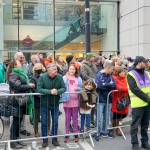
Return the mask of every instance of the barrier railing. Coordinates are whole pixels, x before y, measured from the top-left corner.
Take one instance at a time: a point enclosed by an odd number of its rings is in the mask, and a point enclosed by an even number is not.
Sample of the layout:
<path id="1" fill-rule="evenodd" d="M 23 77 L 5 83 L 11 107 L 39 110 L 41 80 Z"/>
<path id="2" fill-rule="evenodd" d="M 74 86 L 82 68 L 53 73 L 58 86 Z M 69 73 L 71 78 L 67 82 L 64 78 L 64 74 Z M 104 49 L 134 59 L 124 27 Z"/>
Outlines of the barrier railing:
<path id="1" fill-rule="evenodd" d="M 88 132 L 77 133 L 73 133 L 60 135 L 48 136 L 31 138 L 20 139 L 14 140 L 6 140 L 0 141 L 0 144 L 5 144 L 5 148 L 6 150 L 6 145 L 8 146 L 8 150 L 10 150 L 10 143 L 13 142 L 24 141 L 35 140 L 47 138 L 62 137 L 68 136 L 83 135 L 83 137 L 87 134 L 89 135 L 92 146 L 94 147 L 94 143 L 92 137 L 91 133 L 92 134 L 97 132 L 95 131 L 86 131 Z M 44 94 L 36 93 L 20 93 L 18 94 L 1 94 L 0 97 L 11 96 L 15 96 L 30 95 L 34 96 L 37 95 L 42 95 Z M 78 94 L 81 92 L 64 92 L 67 94 L 69 93 L 70 94 Z M 83 138 L 83 140 L 85 139 Z"/>
<path id="2" fill-rule="evenodd" d="M 97 137 L 98 135 L 98 130 L 99 122 L 98 118 L 99 120 L 100 111 L 100 107 L 98 107 L 97 108 L 96 114 L 97 112 L 96 128 L 94 130 L 80 133 L 74 133 L 58 135 L 49 136 L 41 137 L 43 136 L 39 137 L 29 138 L 13 140 L 6 140 L 0 141 L 0 144 L 5 144 L 5 149 L 6 147 L 6 143 L 8 146 L 8 150 L 10 150 L 10 144 L 11 142 L 22 141 L 36 140 L 41 139 L 47 138 L 62 137 L 68 136 L 83 135 L 84 138 L 83 139 L 84 141 L 85 135 L 89 134 L 87 135 L 89 136 L 92 146 L 95 147 L 92 136 L 92 134 L 94 134 L 96 133 Z M 108 110 L 109 106 L 108 107 L 109 103 L 109 99 L 111 93 L 112 94 L 114 92 L 118 92 L 118 90 L 114 90 L 110 92 L 109 93 L 107 97 L 107 102 L 106 106 L 107 104 L 106 119 L 106 124 L 107 130 L 115 129 L 119 129 L 121 133 L 125 140 L 126 138 L 122 130 L 122 128 L 131 126 L 129 125 L 121 125 L 114 127 L 110 127 L 109 124 L 108 119 L 109 121 L 109 108 Z M 21 93 L 19 94 L 1 94 L 0 97 L 10 96 L 14 96 L 31 95 L 33 96 L 38 95 L 42 95 L 44 94 L 36 93 Z M 67 94 L 78 94 L 81 92 L 64 92 Z M 98 95 L 97 102 L 97 106 L 99 106 L 100 102 L 99 104 L 99 97 Z"/>
<path id="3" fill-rule="evenodd" d="M 112 125 L 112 128 L 109 124 L 110 115 L 109 114 L 109 99 L 111 94 L 113 93 L 117 93 L 120 91 L 118 90 L 113 90 L 109 92 L 107 96 L 107 105 L 106 118 L 106 124 L 107 130 L 112 130 L 119 129 L 124 139 L 126 140 L 126 137 L 123 131 L 122 132 L 122 128 L 129 127 L 131 126 L 129 125 L 120 125 L 113 127 Z"/>

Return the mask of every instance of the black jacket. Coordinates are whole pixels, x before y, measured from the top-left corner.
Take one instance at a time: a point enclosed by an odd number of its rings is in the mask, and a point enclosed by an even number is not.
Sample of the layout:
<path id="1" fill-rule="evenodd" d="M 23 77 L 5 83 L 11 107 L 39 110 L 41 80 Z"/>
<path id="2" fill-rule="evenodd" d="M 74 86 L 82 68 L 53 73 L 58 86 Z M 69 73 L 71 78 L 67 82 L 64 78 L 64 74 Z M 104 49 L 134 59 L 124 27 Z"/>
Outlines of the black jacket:
<path id="1" fill-rule="evenodd" d="M 35 88 L 33 89 L 32 90 L 33 93 L 37 93 L 37 88 L 36 90 L 37 86 L 37 83 L 40 76 L 39 74 L 33 74 L 35 75 L 31 76 L 31 81 L 30 79 L 31 83 L 34 83 L 35 84 Z M 35 95 L 34 98 L 34 107 L 38 107 L 39 109 L 40 105 L 40 97 L 42 96 L 39 95 Z"/>
<path id="2" fill-rule="evenodd" d="M 150 100 L 149 96 L 145 93 L 138 87 L 134 78 L 129 74 L 127 74 L 127 79 L 129 87 L 132 93 L 134 94 L 141 99 L 146 102 L 150 102 Z M 144 70 L 140 69 L 135 69 L 142 78 L 144 81 L 145 83 L 144 74 Z"/>
<path id="3" fill-rule="evenodd" d="M 27 84 L 26 79 L 22 76 L 16 73 L 11 73 L 9 77 L 8 81 L 10 88 L 10 92 L 13 93 L 17 93 L 15 94 L 20 93 L 29 93 L 30 88 L 31 89 L 29 85 Z M 12 102 L 12 105 L 18 109 L 19 113 L 18 115 L 21 117 L 22 115 L 27 113 L 26 111 L 26 107 L 20 107 L 20 109 L 18 105 L 16 105 L 16 103 L 15 99 L 12 100 L 15 102 Z"/>

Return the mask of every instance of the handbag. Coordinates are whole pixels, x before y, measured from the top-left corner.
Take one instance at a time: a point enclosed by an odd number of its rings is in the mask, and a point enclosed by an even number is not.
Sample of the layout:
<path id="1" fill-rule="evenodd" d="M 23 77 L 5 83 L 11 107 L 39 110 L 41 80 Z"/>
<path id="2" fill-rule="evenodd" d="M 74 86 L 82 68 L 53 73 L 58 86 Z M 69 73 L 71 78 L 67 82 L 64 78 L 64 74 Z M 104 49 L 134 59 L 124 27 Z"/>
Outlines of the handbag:
<path id="1" fill-rule="evenodd" d="M 18 114 L 19 114 L 17 109 L 14 107 L 10 105 L 4 104 L 0 104 L 0 116 L 8 117 L 13 116 L 18 116 Z"/>
<path id="2" fill-rule="evenodd" d="M 22 107 L 26 106 L 31 103 L 30 96 L 28 95 L 23 95 L 19 96 L 15 96 L 15 100 L 17 101 L 18 106 Z"/>
<path id="3" fill-rule="evenodd" d="M 121 111 L 122 110 L 126 107 L 129 106 L 130 102 L 129 98 L 125 95 L 124 94 L 121 100 L 118 99 L 117 104 L 116 108 L 117 106 L 117 110 Z M 120 92 L 119 94 L 118 98 L 120 96 Z"/>

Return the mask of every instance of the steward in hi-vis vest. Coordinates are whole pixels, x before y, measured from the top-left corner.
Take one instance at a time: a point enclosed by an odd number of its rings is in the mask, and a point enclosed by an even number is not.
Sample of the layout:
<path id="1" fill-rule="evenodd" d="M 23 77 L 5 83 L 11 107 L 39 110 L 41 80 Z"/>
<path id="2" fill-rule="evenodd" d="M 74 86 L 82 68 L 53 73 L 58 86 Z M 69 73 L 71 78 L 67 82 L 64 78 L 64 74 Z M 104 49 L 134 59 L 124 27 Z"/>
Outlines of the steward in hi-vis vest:
<path id="1" fill-rule="evenodd" d="M 141 147 L 145 149 L 150 150 L 150 146 L 148 142 L 149 138 L 148 137 L 148 132 L 147 134 L 149 124 L 150 108 L 149 103 L 150 105 L 150 77 L 149 73 L 145 71 L 146 63 L 149 61 L 142 56 L 137 56 L 135 59 L 134 63 L 134 67 L 132 71 L 130 71 L 127 75 L 127 79 L 129 90 L 129 94 L 131 102 L 132 114 L 131 132 L 131 138 L 132 150 L 141 150 L 140 146 L 139 148 L 139 143 L 137 135 L 139 125 L 141 128 Z"/>
<path id="2" fill-rule="evenodd" d="M 150 93 L 150 74 L 148 72 L 144 71 L 144 76 L 143 76 L 145 80 L 145 83 L 144 81 L 140 75 L 139 75 L 137 71 L 133 70 L 128 73 L 128 74 L 133 77 L 136 82 L 137 86 L 141 89 L 139 90 L 143 91 L 146 95 L 147 93 L 148 99 L 149 100 L 143 100 L 137 96 L 133 93 L 132 92 L 129 87 L 129 94 L 131 102 L 131 108 L 134 108 L 147 106 L 149 105 L 148 101 L 149 101 Z"/>

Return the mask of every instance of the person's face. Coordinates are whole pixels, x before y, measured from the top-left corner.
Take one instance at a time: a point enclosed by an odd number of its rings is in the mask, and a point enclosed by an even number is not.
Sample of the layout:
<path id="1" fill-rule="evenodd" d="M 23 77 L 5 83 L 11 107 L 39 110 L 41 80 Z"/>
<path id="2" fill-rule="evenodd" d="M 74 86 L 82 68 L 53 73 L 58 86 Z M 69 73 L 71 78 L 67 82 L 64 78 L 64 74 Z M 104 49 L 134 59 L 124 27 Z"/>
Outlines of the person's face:
<path id="1" fill-rule="evenodd" d="M 87 84 L 85 87 L 85 89 L 91 90 L 93 88 L 92 84 Z"/>
<path id="2" fill-rule="evenodd" d="M 36 58 L 33 58 L 32 61 L 33 64 L 37 63 L 36 62 Z"/>
<path id="3" fill-rule="evenodd" d="M 18 62 L 19 60 L 22 65 L 25 60 L 25 58 L 23 54 L 19 54 L 17 58 Z"/>
<path id="4" fill-rule="evenodd" d="M 35 70 L 39 70 L 42 69 L 40 65 L 36 65 L 35 68 Z"/>
<path id="5" fill-rule="evenodd" d="M 107 73 L 106 71 L 107 74 L 112 74 L 113 72 L 114 67 L 112 66 L 113 67 L 106 68 Z"/>
<path id="6" fill-rule="evenodd" d="M 71 64 L 77 63 L 76 62 L 76 58 L 75 60 L 74 56 L 70 63 Z"/>
<path id="7" fill-rule="evenodd" d="M 22 68 L 22 64 L 18 61 L 16 61 L 16 65 L 13 67 L 18 68 Z"/>
<path id="8" fill-rule="evenodd" d="M 119 76 L 124 77 L 126 76 L 126 74 L 124 70 L 122 70 L 119 74 Z"/>
<path id="9" fill-rule="evenodd" d="M 40 54 L 39 57 L 41 59 L 43 59 L 43 54 Z"/>
<path id="10" fill-rule="evenodd" d="M 53 58 L 52 54 L 50 57 L 49 55 L 49 59 L 52 60 Z"/>
<path id="11" fill-rule="evenodd" d="M 48 70 L 48 72 L 49 76 L 53 78 L 54 77 L 57 75 L 57 67 L 52 67 L 52 68 Z"/>
<path id="12" fill-rule="evenodd" d="M 147 62 L 140 62 L 140 67 L 141 69 L 145 69 L 146 67 Z"/>
<path id="13" fill-rule="evenodd" d="M 63 63 L 63 60 L 61 56 L 60 55 L 58 61 L 61 63 Z"/>
<path id="14" fill-rule="evenodd" d="M 75 72 L 76 70 L 74 66 L 70 66 L 69 69 L 69 75 L 75 75 Z"/>
<path id="15" fill-rule="evenodd" d="M 89 60 L 89 62 L 94 62 L 94 57 L 91 57 Z"/>

